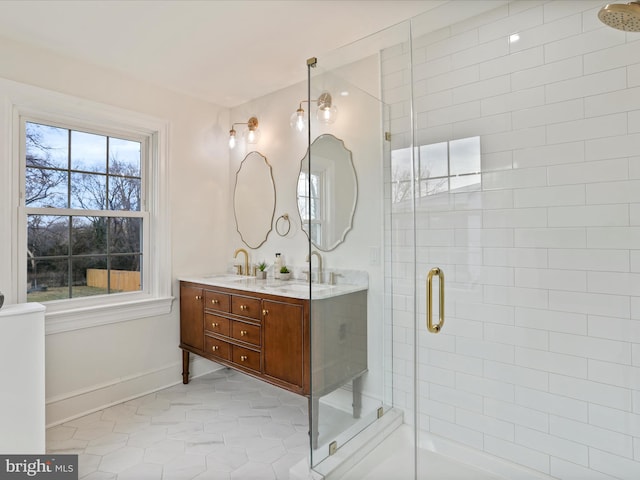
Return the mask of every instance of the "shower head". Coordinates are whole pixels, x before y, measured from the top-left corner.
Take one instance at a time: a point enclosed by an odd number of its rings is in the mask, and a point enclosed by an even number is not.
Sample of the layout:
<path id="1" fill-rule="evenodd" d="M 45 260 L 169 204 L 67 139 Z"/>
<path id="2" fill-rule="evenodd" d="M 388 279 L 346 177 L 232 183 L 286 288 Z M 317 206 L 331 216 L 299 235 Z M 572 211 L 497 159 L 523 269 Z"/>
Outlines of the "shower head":
<path id="1" fill-rule="evenodd" d="M 605 24 L 609 26 L 620 30 L 634 32 L 640 32 L 640 2 L 634 1 L 627 4 L 609 4 L 602 8 L 598 13 L 598 18 Z"/>

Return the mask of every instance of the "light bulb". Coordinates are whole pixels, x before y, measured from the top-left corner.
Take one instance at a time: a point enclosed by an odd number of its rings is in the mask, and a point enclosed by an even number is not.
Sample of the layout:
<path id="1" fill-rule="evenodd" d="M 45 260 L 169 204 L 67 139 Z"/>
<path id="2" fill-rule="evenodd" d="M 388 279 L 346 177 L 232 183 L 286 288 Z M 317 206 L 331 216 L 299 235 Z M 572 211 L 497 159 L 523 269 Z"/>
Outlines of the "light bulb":
<path id="1" fill-rule="evenodd" d="M 256 144 L 258 141 L 260 137 L 260 132 L 261 131 L 256 128 L 250 128 L 247 133 L 247 143 L 250 144 Z"/>
<path id="2" fill-rule="evenodd" d="M 321 108 L 318 108 L 316 117 L 319 122 L 326 124 L 331 124 L 335 122 L 337 115 L 337 108 L 334 104 L 333 106 L 325 106 Z"/>
<path id="3" fill-rule="evenodd" d="M 299 132 L 303 132 L 306 128 L 306 124 L 304 115 L 304 111 L 302 108 L 298 108 L 291 116 L 290 121 L 290 126 L 295 129 Z"/>
<path id="4" fill-rule="evenodd" d="M 334 123 L 337 115 L 337 108 L 332 102 L 332 98 L 330 92 L 323 92 L 317 100 L 317 104 L 318 108 L 316 113 L 316 117 L 319 122 L 326 124 L 330 124 Z"/>
<path id="5" fill-rule="evenodd" d="M 229 148 L 232 149 L 235 147 L 236 143 L 236 133 L 234 129 L 232 129 L 231 131 L 230 129 L 229 144 Z"/>

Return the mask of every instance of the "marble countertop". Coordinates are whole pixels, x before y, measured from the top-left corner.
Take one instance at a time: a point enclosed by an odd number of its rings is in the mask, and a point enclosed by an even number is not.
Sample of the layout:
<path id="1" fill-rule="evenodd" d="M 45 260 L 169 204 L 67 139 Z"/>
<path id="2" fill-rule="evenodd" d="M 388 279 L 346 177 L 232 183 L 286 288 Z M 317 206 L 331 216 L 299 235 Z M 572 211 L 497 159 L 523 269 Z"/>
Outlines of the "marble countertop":
<path id="1" fill-rule="evenodd" d="M 310 295 L 309 283 L 301 280 L 280 280 L 271 278 L 261 279 L 250 276 L 243 276 L 225 273 L 221 274 L 186 276 L 181 276 L 179 280 L 201 284 L 259 293 L 302 299 L 309 299 Z M 368 286 L 364 284 L 343 284 L 333 285 L 313 283 L 311 287 L 311 300 L 324 299 L 359 291 L 367 290 Z"/>

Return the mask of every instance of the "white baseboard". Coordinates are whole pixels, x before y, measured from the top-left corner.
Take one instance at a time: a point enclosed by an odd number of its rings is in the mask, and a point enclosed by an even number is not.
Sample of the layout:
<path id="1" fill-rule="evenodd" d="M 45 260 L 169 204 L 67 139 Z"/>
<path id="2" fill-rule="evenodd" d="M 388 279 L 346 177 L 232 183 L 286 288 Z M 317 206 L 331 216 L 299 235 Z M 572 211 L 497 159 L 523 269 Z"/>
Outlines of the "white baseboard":
<path id="1" fill-rule="evenodd" d="M 182 382 L 182 362 L 177 362 L 152 370 L 143 372 L 116 380 L 46 399 L 46 423 L 48 428 L 130 400 L 146 395 Z M 191 378 L 195 378 L 223 368 L 222 366 L 201 357 L 193 355 L 193 359 L 190 364 Z"/>

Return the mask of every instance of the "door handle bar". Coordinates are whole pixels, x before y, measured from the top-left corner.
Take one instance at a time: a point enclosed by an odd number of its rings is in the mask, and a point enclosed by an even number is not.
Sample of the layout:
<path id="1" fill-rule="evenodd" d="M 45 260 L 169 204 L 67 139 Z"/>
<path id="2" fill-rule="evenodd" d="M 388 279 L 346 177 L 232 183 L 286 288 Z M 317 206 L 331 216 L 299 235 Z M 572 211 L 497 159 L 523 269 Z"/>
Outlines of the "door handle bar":
<path id="1" fill-rule="evenodd" d="M 436 267 L 431 269 L 428 273 L 426 287 L 427 309 L 427 315 L 426 322 L 428 331 L 436 334 L 440 332 L 444 323 L 444 301 L 445 297 L 444 288 L 444 274 L 442 270 Z M 432 283 L 434 275 L 439 277 L 439 321 L 435 326 L 433 323 L 433 317 L 432 310 L 433 304 Z"/>

